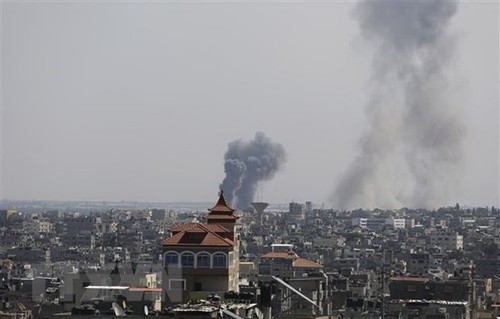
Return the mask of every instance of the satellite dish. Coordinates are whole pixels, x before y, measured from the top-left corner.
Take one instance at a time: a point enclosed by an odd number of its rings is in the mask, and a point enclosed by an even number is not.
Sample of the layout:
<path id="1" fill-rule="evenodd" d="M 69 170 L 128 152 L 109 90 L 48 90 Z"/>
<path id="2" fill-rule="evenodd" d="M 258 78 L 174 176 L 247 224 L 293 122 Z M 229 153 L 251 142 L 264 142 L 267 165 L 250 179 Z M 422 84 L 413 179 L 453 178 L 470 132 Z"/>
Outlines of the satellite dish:
<path id="1" fill-rule="evenodd" d="M 264 317 L 263 313 L 262 312 L 259 308 L 255 308 L 255 313 L 259 319 L 263 319 Z"/>
<path id="2" fill-rule="evenodd" d="M 149 315 L 149 310 L 147 305 L 144 305 L 144 315 L 147 316 Z"/>
<path id="3" fill-rule="evenodd" d="M 118 303 L 114 302 L 113 301 L 112 306 L 113 310 L 115 314 L 115 316 L 120 317 L 121 317 L 125 316 L 125 312 L 124 310 Z"/>

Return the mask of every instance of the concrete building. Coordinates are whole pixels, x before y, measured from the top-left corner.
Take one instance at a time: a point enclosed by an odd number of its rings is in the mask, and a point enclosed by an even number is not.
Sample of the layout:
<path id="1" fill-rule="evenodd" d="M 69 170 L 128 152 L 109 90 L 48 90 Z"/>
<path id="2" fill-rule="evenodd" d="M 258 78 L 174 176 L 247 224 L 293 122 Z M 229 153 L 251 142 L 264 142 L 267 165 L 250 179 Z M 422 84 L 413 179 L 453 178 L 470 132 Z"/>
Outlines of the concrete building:
<path id="1" fill-rule="evenodd" d="M 463 236 L 459 234 L 455 231 L 453 231 L 446 229 L 438 229 L 429 235 L 429 241 L 430 247 L 438 247 L 442 249 L 442 251 L 446 251 L 461 250 L 463 249 Z"/>
<path id="2" fill-rule="evenodd" d="M 311 201 L 306 201 L 305 204 L 305 212 L 306 216 L 310 216 L 312 214 L 313 210 L 313 206 Z"/>
<path id="3" fill-rule="evenodd" d="M 391 227 L 397 229 L 404 229 L 406 226 L 406 220 L 403 218 L 354 218 L 352 221 L 352 226 L 358 226 L 374 230 L 380 230 L 386 227 Z"/>
<path id="4" fill-rule="evenodd" d="M 0 210 L 0 226 L 4 226 L 7 225 L 8 216 L 7 212 L 8 214 L 7 210 Z"/>
<path id="5" fill-rule="evenodd" d="M 407 312 L 408 318 L 415 318 L 410 316 L 413 309 L 415 315 L 418 311 L 421 314 L 427 313 L 426 318 L 470 318 L 466 312 L 470 305 L 473 311 L 474 309 L 475 291 L 473 283 L 465 279 L 438 281 L 432 281 L 427 278 L 405 277 L 393 277 L 390 281 L 390 297 L 394 304 L 389 308 L 392 312 L 401 314 Z M 438 313 L 432 313 L 433 309 L 432 304 L 443 309 Z"/>
<path id="6" fill-rule="evenodd" d="M 167 213 L 165 209 L 153 209 L 151 212 L 151 220 L 156 221 L 161 221 L 167 218 Z"/>
<path id="7" fill-rule="evenodd" d="M 415 253 L 413 254 L 409 254 L 406 261 L 407 263 L 407 270 L 410 274 L 415 275 L 420 275 L 428 273 L 429 269 L 431 266 L 431 255 L 427 253 Z"/>
<path id="8" fill-rule="evenodd" d="M 38 223 L 38 232 L 44 234 L 49 234 L 53 232 L 54 230 L 54 225 L 50 222 L 47 220 L 40 219 Z"/>
<path id="9" fill-rule="evenodd" d="M 299 220 L 303 220 L 305 217 L 304 212 L 304 207 L 302 204 L 293 202 L 290 202 L 289 205 L 289 215 L 293 218 Z"/>
<path id="10" fill-rule="evenodd" d="M 259 275 L 268 275 L 280 277 L 286 280 L 295 277 L 307 277 L 313 275 L 318 275 L 323 266 L 315 262 L 298 256 L 293 250 L 293 245 L 289 244 L 272 244 L 272 251 L 261 256 L 261 261 L 259 264 Z"/>
<path id="11" fill-rule="evenodd" d="M 0 226 L 6 226 L 8 223 L 11 216 L 17 213 L 17 211 L 13 209 L 8 209 L 10 210 L 0 210 Z"/>

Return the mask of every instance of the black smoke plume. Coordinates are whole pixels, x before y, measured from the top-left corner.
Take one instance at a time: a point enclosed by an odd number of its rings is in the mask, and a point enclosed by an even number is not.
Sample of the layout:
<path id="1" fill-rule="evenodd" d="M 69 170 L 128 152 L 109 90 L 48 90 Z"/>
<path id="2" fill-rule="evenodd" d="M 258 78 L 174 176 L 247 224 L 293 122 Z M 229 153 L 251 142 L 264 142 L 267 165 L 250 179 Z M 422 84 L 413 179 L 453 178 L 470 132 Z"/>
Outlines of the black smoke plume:
<path id="1" fill-rule="evenodd" d="M 360 154 L 341 178 L 332 199 L 336 207 L 341 209 L 382 207 L 391 208 L 404 206 L 425 207 L 434 207 L 443 203 L 457 182 L 459 164 L 462 158 L 462 145 L 464 129 L 457 106 L 450 102 L 450 91 L 446 75 L 450 68 L 454 46 L 454 37 L 450 35 L 447 26 L 457 10 L 457 2 L 444 0 L 374 1 L 359 2 L 354 12 L 360 24 L 362 39 L 374 49 L 371 88 L 367 110 L 369 126 L 359 142 Z"/>
<path id="2" fill-rule="evenodd" d="M 286 160 L 286 153 L 282 145 L 274 142 L 262 132 L 257 132 L 254 139 L 250 141 L 237 140 L 229 143 L 224 158 L 225 160 L 224 167 L 226 175 L 221 185 L 223 191 L 226 199 L 233 207 L 240 209 L 247 209 L 254 198 L 260 182 L 267 181 L 273 178 L 276 172 L 282 167 Z"/>

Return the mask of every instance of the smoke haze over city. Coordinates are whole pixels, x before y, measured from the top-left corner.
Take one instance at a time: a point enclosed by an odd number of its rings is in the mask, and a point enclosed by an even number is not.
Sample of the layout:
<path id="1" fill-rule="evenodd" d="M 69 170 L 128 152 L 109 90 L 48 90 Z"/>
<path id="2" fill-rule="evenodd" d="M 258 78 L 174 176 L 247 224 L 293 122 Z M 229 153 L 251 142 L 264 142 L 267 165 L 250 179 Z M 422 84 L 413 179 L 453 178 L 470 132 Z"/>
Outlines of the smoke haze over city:
<path id="1" fill-rule="evenodd" d="M 260 183 L 270 180 L 282 166 L 286 160 L 286 153 L 284 147 L 280 144 L 274 142 L 262 132 L 257 132 L 254 139 L 249 141 L 237 140 L 230 143 L 224 157 L 225 161 L 224 168 L 226 175 L 221 185 L 221 189 L 225 191 L 225 198 L 235 207 L 241 209 L 246 209 L 250 207 L 250 203 L 255 200 L 255 195 Z"/>
<path id="2" fill-rule="evenodd" d="M 465 205 L 499 205 L 499 3 L 493 2 L 408 1 L 403 8 L 396 2 L 243 2 L 102 2 L 22 2 L 2 1 L 2 48 L 1 199 L 119 201 L 212 201 L 226 175 L 224 164 L 232 161 L 227 143 L 242 138 L 234 147 L 261 132 L 282 146 L 277 163 L 282 163 L 286 149 L 286 165 L 277 165 L 261 181 L 250 185 L 263 185 L 260 201 L 275 203 L 309 200 L 338 208 L 454 205 L 457 201 Z M 251 198 L 235 191 L 234 198 Z"/>
<path id="3" fill-rule="evenodd" d="M 423 207 L 427 208 L 438 207 L 449 200 L 448 196 L 456 196 L 453 190 L 460 180 L 465 130 L 462 107 L 453 101 L 454 91 L 448 87 L 447 69 L 454 66 L 452 62 L 456 50 L 455 39 L 449 32 L 450 20 L 455 16 L 458 5 L 454 2 L 436 0 L 432 1 L 390 2 L 362 2 L 353 10 L 359 22 L 363 39 L 373 51 L 372 71 L 368 104 L 366 110 L 369 123 L 359 143 L 360 153 L 342 177 L 333 197 L 334 206 L 343 209 L 361 207 Z"/>

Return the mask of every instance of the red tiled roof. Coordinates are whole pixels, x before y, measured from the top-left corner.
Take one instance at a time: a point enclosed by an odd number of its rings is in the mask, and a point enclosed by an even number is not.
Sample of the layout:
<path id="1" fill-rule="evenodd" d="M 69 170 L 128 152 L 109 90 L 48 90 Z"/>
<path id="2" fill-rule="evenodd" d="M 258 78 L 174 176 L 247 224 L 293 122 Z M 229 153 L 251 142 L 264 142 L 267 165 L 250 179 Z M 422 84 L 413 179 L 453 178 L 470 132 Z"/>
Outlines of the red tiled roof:
<path id="1" fill-rule="evenodd" d="M 209 221 L 210 224 L 220 222 L 234 222 L 241 217 L 233 213 L 235 210 L 228 206 L 224 198 L 222 190 L 221 190 L 218 201 L 215 206 L 209 209 L 210 212 L 204 217 Z"/>
<path id="2" fill-rule="evenodd" d="M 171 230 L 171 232 L 190 231 L 198 231 L 205 232 L 205 230 L 198 227 L 196 223 L 191 223 L 189 224 L 178 224 L 174 226 Z M 225 227 L 219 224 L 203 224 L 203 226 L 211 231 L 221 233 L 225 232 L 229 232 L 229 230 Z"/>
<path id="3" fill-rule="evenodd" d="M 208 246 L 227 247 L 231 247 L 236 245 L 234 241 L 223 237 L 217 233 L 217 230 L 222 230 L 226 229 L 222 226 L 218 225 L 209 225 L 198 223 L 191 223 L 193 224 L 178 225 L 174 228 L 177 232 L 172 236 L 163 240 L 163 246 Z M 224 234 L 223 230 L 219 232 Z"/>
<path id="4" fill-rule="evenodd" d="M 263 259 L 281 259 L 292 260 L 292 267 L 295 268 L 322 268 L 323 266 L 313 261 L 303 258 L 299 257 L 296 253 L 292 251 L 287 251 L 289 252 L 271 252 L 267 253 L 260 257 Z"/>
<path id="5" fill-rule="evenodd" d="M 182 232 L 180 232 L 168 238 L 164 239 L 163 244 L 164 246 L 173 245 L 178 245 L 180 241 L 184 235 L 186 233 Z"/>
<path id="6" fill-rule="evenodd" d="M 295 268 L 323 268 L 323 266 L 318 264 L 317 263 L 304 258 L 297 258 L 297 259 L 293 261 L 293 265 L 291 265 Z"/>
<path id="7" fill-rule="evenodd" d="M 219 198 L 215 206 L 209 209 L 210 212 L 217 213 L 233 213 L 234 211 L 234 209 L 230 208 L 227 204 L 225 200 L 223 195 L 223 191 L 221 189 L 220 193 Z"/>
<path id="8" fill-rule="evenodd" d="M 209 224 L 194 223 L 188 224 L 179 224 L 173 227 L 172 232 L 172 236 L 163 241 L 163 246 L 206 246 L 229 247 L 237 246 L 233 240 L 234 236 L 233 230 L 220 225 L 219 222 L 233 222 L 240 217 L 234 214 L 234 209 L 227 206 L 221 190 L 218 202 L 216 204 L 213 208 L 209 209 L 210 213 L 205 217 L 209 220 Z"/>
<path id="9" fill-rule="evenodd" d="M 218 236 L 215 234 L 211 233 L 207 233 L 207 234 L 203 240 L 200 244 L 200 245 L 205 246 L 235 246 L 235 243 L 229 239 Z M 224 241 L 225 243 L 222 242 Z"/>
<path id="10" fill-rule="evenodd" d="M 215 220 L 213 219 L 221 220 L 236 220 L 240 217 L 237 215 L 217 215 L 209 213 L 209 214 L 204 217 L 207 219 Z"/>

